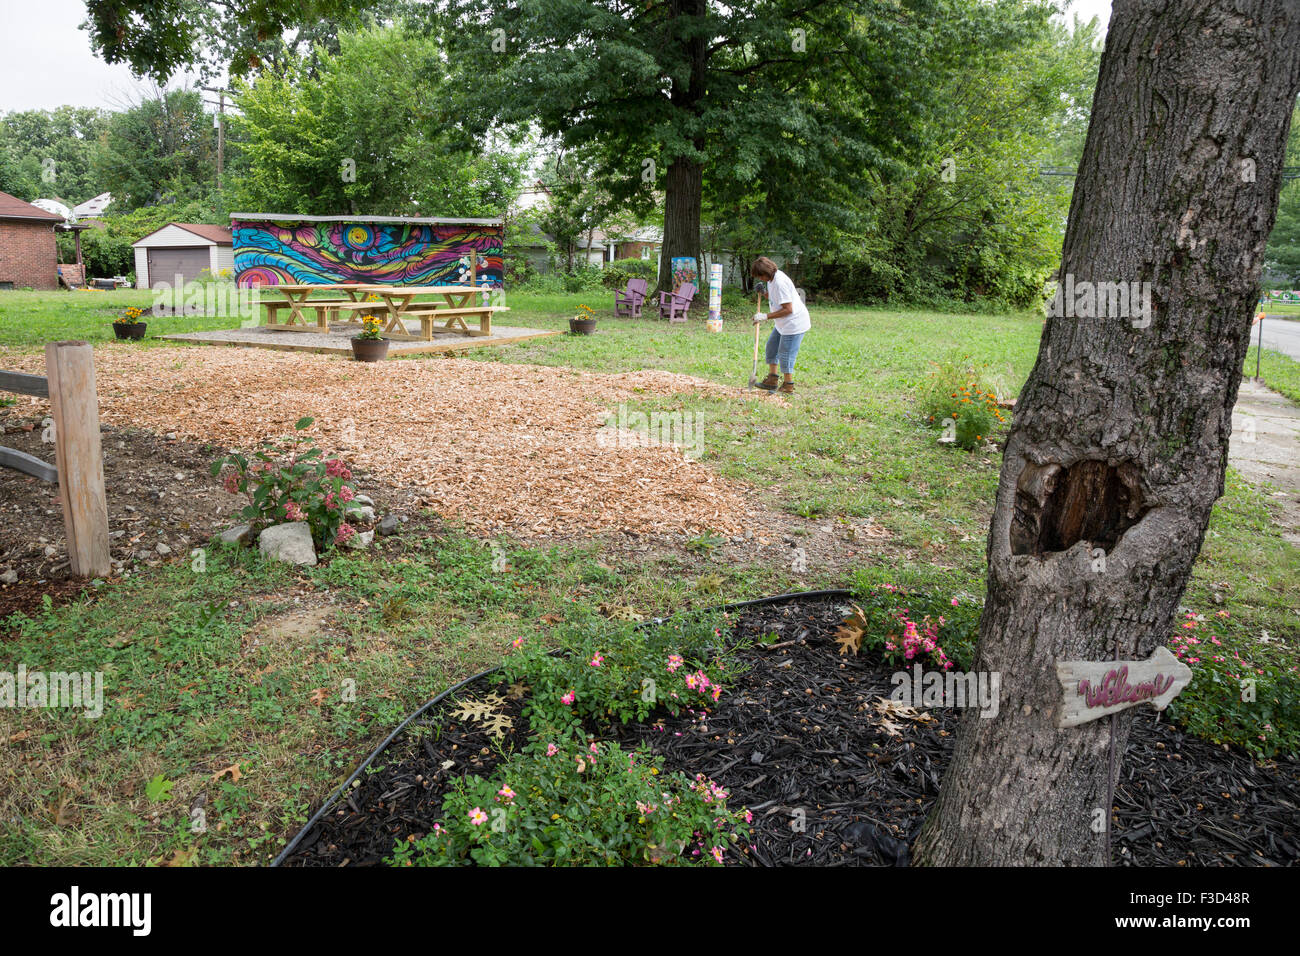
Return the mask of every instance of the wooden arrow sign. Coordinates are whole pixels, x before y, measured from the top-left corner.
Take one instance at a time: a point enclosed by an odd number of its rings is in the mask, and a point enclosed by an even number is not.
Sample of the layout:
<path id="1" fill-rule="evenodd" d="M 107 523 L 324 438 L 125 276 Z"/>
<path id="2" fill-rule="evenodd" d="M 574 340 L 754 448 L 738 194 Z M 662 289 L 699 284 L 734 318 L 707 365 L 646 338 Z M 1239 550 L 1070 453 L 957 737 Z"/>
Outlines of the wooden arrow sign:
<path id="1" fill-rule="evenodd" d="M 1149 704 L 1162 711 L 1191 680 L 1192 671 L 1162 645 L 1146 661 L 1061 661 L 1056 664 L 1057 675 L 1062 685 L 1064 700 L 1056 725 L 1061 728 L 1075 726 L 1142 704 Z"/>

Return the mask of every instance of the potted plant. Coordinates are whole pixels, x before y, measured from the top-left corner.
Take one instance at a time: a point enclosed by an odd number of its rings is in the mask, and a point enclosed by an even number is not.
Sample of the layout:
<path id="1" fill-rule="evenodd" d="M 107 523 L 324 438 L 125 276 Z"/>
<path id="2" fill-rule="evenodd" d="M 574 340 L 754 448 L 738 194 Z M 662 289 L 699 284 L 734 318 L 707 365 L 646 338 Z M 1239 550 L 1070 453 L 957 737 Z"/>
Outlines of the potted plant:
<path id="1" fill-rule="evenodd" d="M 362 331 L 350 339 L 355 360 L 366 362 L 378 362 L 386 357 L 390 342 L 383 335 L 384 319 L 376 315 L 364 315 L 362 319 Z"/>
<path id="2" fill-rule="evenodd" d="M 595 331 L 596 321 L 594 311 L 585 305 L 580 304 L 578 308 L 578 314 L 569 320 L 570 333 L 583 335 L 590 334 Z"/>
<path id="3" fill-rule="evenodd" d="M 113 323 L 114 334 L 117 339 L 124 339 L 139 340 L 143 338 L 148 324 L 140 320 L 140 316 L 144 314 L 144 310 L 137 307 L 127 308 L 124 313 L 115 319 Z"/>

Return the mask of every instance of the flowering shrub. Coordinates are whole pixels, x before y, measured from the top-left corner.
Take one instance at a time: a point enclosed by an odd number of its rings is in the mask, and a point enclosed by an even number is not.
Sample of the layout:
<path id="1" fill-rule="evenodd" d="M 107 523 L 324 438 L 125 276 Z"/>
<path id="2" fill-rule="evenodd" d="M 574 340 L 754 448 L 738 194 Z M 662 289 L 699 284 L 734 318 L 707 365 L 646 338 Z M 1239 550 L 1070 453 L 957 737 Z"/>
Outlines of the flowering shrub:
<path id="1" fill-rule="evenodd" d="M 468 776 L 458 780 L 443 801 L 443 818 L 428 835 L 398 843 L 390 860 L 394 865 L 443 866 L 471 862 L 486 866 L 658 864 L 662 865 L 723 864 L 740 841 L 748 840 L 750 813 L 729 811 L 726 791 L 699 775 L 693 782 L 680 772 L 662 773 L 662 758 L 653 756 L 644 745 L 630 754 L 613 743 L 598 743 L 574 736 L 545 740 L 539 736 L 529 747 L 505 760 L 491 777 Z"/>
<path id="2" fill-rule="evenodd" d="M 860 603 L 866 623 L 862 647 L 873 647 L 880 651 L 885 660 L 896 665 L 919 663 L 946 670 L 958 665 L 967 670 L 973 658 L 981 609 L 980 601 L 967 596 L 938 597 L 924 592 L 907 590 L 890 584 L 880 584 L 860 595 Z"/>
<path id="3" fill-rule="evenodd" d="M 989 438 L 996 429 L 1008 420 L 999 407 L 995 390 L 981 381 L 984 370 L 974 365 L 948 362 L 940 365 L 928 382 L 921 401 L 921 409 L 928 425 L 935 428 L 952 427 L 954 435 L 954 443 L 966 449 L 973 449 Z"/>
<path id="4" fill-rule="evenodd" d="M 560 636 L 563 653 L 554 655 L 538 644 L 520 640 L 498 674 L 501 681 L 526 683 L 531 689 L 528 708 L 534 725 L 540 720 L 556 726 L 581 718 L 616 719 L 621 722 L 646 719 L 658 706 L 675 715 L 686 707 L 706 706 L 722 697 L 723 679 L 737 667 L 734 653 L 721 651 L 721 616 L 685 616 L 650 626 L 617 625 L 603 620 L 593 624 L 570 625 Z"/>
<path id="5" fill-rule="evenodd" d="M 227 491 L 246 495 L 249 502 L 239 514 L 256 528 L 272 523 L 306 521 L 311 529 L 314 541 L 319 546 L 345 544 L 357 531 L 343 519 L 347 503 L 355 497 L 355 489 L 347 484 L 353 474 L 341 459 L 324 459 L 313 438 L 303 433 L 313 422 L 313 418 L 301 418 L 295 425 L 296 434 L 285 439 L 264 442 L 250 458 L 234 452 L 213 463 L 210 472 L 215 477 L 225 472 L 222 483 Z"/>
<path id="6" fill-rule="evenodd" d="M 131 325 L 140 322 L 145 310 L 138 307 L 132 307 L 125 310 L 123 314 L 114 319 L 115 324 Z"/>
<path id="7" fill-rule="evenodd" d="M 1288 669 L 1272 664 L 1261 665 L 1249 662 L 1230 646 L 1236 640 L 1230 631 L 1231 613 L 1222 609 L 1210 617 L 1188 610 L 1168 645 L 1171 651 L 1192 669 L 1192 682 L 1169 705 L 1169 714 L 1191 733 L 1218 743 L 1234 743 L 1261 757 L 1300 753 L 1300 681 L 1295 664 Z"/>

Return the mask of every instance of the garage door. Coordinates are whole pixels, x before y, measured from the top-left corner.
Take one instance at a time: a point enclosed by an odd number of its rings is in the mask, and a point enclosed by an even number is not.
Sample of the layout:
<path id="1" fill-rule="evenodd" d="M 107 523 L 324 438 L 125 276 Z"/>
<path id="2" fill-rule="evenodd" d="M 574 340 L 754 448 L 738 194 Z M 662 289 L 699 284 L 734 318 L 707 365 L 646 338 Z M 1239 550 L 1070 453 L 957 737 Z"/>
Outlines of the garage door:
<path id="1" fill-rule="evenodd" d="M 148 273 L 150 286 L 154 287 L 160 283 L 175 284 L 177 274 L 181 275 L 186 282 L 196 280 L 202 270 L 211 268 L 208 247 L 198 248 L 152 248 L 148 250 Z"/>

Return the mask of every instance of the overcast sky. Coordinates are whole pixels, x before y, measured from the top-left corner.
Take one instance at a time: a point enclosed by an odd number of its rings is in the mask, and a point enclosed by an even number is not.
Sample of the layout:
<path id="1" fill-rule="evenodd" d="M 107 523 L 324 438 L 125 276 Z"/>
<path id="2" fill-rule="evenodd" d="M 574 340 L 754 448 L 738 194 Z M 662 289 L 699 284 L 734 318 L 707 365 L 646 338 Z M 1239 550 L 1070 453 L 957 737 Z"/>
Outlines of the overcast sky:
<path id="1" fill-rule="evenodd" d="M 126 65 L 106 65 L 92 54 L 87 33 L 77 28 L 85 17 L 84 0 L 0 0 L 0 34 L 4 39 L 5 55 L 0 58 L 0 111 L 48 109 L 64 104 L 115 109 L 138 101 L 153 85 L 134 78 Z M 1096 15 L 1108 21 L 1111 0 L 1075 0 L 1072 8 L 1086 18 Z"/>

